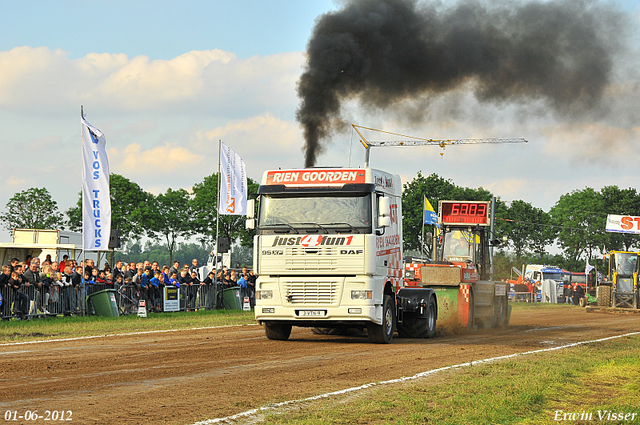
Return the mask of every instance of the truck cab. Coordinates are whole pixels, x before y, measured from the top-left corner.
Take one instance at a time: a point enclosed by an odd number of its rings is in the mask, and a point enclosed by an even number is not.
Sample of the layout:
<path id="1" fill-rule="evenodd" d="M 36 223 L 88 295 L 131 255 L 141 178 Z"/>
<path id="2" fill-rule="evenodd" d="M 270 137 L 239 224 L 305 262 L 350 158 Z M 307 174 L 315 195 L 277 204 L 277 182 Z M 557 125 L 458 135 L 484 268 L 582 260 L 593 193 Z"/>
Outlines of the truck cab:
<path id="1" fill-rule="evenodd" d="M 637 310 L 639 303 L 639 294 L 638 278 L 640 271 L 640 253 L 636 252 L 618 251 L 611 251 L 609 254 L 609 280 L 611 283 L 611 299 L 612 307 L 632 308 Z"/>
<path id="2" fill-rule="evenodd" d="M 525 268 L 524 278 L 532 281 L 533 282 L 539 282 L 541 286 L 542 296 L 541 302 L 560 303 L 565 303 L 565 281 L 564 276 L 566 275 L 561 268 L 548 265 L 532 264 L 528 264 Z"/>
<path id="3" fill-rule="evenodd" d="M 271 170 L 264 173 L 258 192 L 257 216 L 253 217 L 253 203 L 249 202 L 247 227 L 256 229 L 254 244 L 254 268 L 259 277 L 256 283 L 256 319 L 264 325 L 268 339 L 288 340 L 292 326 L 326 328 L 355 328 L 366 329 L 372 342 L 390 343 L 398 318 L 399 311 L 409 307 L 395 291 L 402 285 L 402 238 L 401 181 L 399 176 L 368 168 L 349 169 L 333 168 L 295 170 Z M 415 306 L 425 304 L 415 300 Z"/>

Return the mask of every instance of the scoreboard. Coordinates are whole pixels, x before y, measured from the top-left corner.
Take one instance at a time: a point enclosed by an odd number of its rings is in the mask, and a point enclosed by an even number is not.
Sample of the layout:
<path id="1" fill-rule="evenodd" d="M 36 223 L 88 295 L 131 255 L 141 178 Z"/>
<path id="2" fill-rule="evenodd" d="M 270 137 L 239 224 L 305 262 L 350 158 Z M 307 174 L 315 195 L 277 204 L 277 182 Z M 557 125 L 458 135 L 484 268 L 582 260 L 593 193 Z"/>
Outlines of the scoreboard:
<path id="1" fill-rule="evenodd" d="M 488 226 L 490 222 L 489 216 L 490 212 L 490 202 L 486 201 L 440 201 L 439 209 L 440 223 L 445 224 L 462 224 Z"/>

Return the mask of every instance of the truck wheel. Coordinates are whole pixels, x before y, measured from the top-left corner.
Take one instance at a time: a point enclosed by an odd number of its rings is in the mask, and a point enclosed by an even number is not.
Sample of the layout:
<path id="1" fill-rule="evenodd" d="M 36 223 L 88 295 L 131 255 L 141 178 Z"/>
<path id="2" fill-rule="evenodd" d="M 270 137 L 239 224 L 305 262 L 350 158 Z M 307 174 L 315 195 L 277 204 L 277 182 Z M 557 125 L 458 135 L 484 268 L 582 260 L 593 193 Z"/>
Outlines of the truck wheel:
<path id="1" fill-rule="evenodd" d="M 428 316 L 426 320 L 428 324 L 427 333 L 425 336 L 427 338 L 432 338 L 436 335 L 437 313 L 437 305 L 436 301 L 434 297 L 430 297 L 429 303 L 427 309 L 428 307 Z"/>
<path id="2" fill-rule="evenodd" d="M 268 339 L 273 340 L 283 340 L 283 341 L 288 339 L 291 333 L 292 325 L 288 325 L 275 322 L 265 322 L 265 333 Z"/>
<path id="3" fill-rule="evenodd" d="M 579 298 L 579 306 L 582 307 L 586 307 L 587 303 L 587 302 L 586 298 Z"/>
<path id="4" fill-rule="evenodd" d="M 601 307 L 610 307 L 611 301 L 611 287 L 609 286 L 599 286 L 597 289 L 597 305 Z"/>
<path id="5" fill-rule="evenodd" d="M 406 313 L 403 323 L 397 323 L 397 330 L 400 337 L 405 338 L 431 338 L 435 336 L 436 330 L 437 309 L 436 302 L 432 296 L 427 306 L 427 317 L 414 317 Z"/>
<path id="6" fill-rule="evenodd" d="M 389 344 L 392 339 L 396 324 L 396 318 L 392 303 L 392 298 L 388 295 L 384 295 L 383 304 L 383 311 L 382 324 L 378 325 L 372 322 L 368 324 L 368 335 L 371 342 Z"/>

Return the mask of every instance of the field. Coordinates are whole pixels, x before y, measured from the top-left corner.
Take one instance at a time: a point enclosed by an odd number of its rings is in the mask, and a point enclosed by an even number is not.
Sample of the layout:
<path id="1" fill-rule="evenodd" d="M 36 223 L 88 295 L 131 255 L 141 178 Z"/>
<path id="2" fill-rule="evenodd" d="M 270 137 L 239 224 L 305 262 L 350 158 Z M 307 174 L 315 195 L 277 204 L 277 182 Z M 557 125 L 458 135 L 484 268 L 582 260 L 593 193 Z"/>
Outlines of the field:
<path id="1" fill-rule="evenodd" d="M 253 322 L 249 312 L 206 312 L 111 319 L 87 318 L 22 322 L 0 323 L 0 413 L 24 417 L 25 412 L 37 410 L 43 416 L 52 412 L 71 412 L 73 422 L 90 424 L 151 423 L 187 424 L 227 417 L 224 423 L 290 423 L 303 424 L 342 423 L 346 424 L 385 423 L 419 424 L 426 423 L 640 423 L 640 316 L 593 314 L 574 306 L 514 304 L 511 326 L 503 330 L 456 334 L 448 331 L 431 340 L 394 339 L 391 345 L 371 345 L 362 337 L 317 336 L 307 329 L 295 328 L 288 342 L 267 341 L 262 328 Z M 10 423 L 37 423 L 45 419 L 27 421 L 21 418 Z M 573 343 L 588 342 L 570 347 L 553 350 Z M 510 355 L 484 363 L 477 361 Z"/>

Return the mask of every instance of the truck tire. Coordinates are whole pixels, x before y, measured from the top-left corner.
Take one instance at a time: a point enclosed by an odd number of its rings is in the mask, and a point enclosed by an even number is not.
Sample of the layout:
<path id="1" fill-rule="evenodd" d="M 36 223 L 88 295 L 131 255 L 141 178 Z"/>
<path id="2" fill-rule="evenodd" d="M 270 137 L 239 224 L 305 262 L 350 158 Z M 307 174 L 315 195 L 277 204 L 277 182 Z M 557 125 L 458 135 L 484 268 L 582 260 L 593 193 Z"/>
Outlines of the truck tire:
<path id="1" fill-rule="evenodd" d="M 288 325 L 276 322 L 265 322 L 265 333 L 268 339 L 273 340 L 281 340 L 283 341 L 288 339 L 291 333 L 292 325 Z"/>
<path id="2" fill-rule="evenodd" d="M 428 308 L 428 315 L 427 319 L 428 323 L 428 330 L 426 338 L 431 338 L 435 337 L 436 332 L 437 318 L 437 303 L 435 297 L 431 296 L 429 301 Z"/>
<path id="3" fill-rule="evenodd" d="M 599 286 L 597 289 L 597 305 L 601 307 L 610 307 L 611 303 L 611 287 L 609 286 Z"/>
<path id="4" fill-rule="evenodd" d="M 431 296 L 429 302 L 427 305 L 427 317 L 413 317 L 408 314 L 405 314 L 403 323 L 398 323 L 397 326 L 398 336 L 405 338 L 433 338 L 436 332 L 437 310 L 436 300 Z"/>
<path id="5" fill-rule="evenodd" d="M 579 306 L 582 307 L 586 307 L 587 303 L 587 302 L 586 298 L 582 297 L 584 298 L 579 298 Z"/>
<path id="6" fill-rule="evenodd" d="M 372 342 L 377 343 L 387 344 L 391 342 L 395 330 L 396 322 L 396 317 L 392 302 L 392 297 L 384 294 L 383 305 L 382 325 L 378 325 L 372 322 L 368 324 L 367 328 L 369 340 Z"/>

